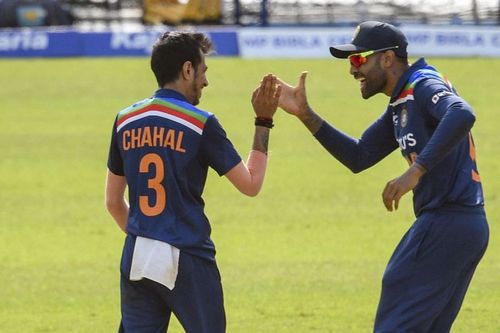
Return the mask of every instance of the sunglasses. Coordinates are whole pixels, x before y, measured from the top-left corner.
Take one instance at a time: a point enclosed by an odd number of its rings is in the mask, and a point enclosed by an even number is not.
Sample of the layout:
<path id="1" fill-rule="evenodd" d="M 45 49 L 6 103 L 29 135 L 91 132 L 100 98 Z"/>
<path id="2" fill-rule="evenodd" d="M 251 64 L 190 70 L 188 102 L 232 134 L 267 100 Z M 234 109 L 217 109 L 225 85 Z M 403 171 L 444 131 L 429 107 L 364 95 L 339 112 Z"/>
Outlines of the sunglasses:
<path id="1" fill-rule="evenodd" d="M 392 46 L 390 47 L 382 48 L 380 49 L 367 51 L 360 53 L 350 55 L 348 58 L 350 61 L 351 65 L 352 65 L 356 68 L 360 68 L 363 64 L 367 62 L 367 57 L 368 57 L 376 53 L 383 52 L 385 51 L 400 48 L 397 46 Z"/>

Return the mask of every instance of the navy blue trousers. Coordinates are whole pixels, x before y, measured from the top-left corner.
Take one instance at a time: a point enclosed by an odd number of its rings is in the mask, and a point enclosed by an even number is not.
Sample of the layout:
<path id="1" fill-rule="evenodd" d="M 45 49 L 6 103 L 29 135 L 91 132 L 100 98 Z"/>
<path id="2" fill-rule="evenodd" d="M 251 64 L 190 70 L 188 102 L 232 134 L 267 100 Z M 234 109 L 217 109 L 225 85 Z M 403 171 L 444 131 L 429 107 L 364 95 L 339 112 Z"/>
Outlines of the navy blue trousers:
<path id="1" fill-rule="evenodd" d="M 475 270 L 487 247 L 489 235 L 487 220 L 483 208 L 444 208 L 427 212 L 420 215 L 398 245 L 387 266 L 382 283 L 382 290 L 374 327 L 374 333 L 448 333 L 458 313 Z"/>
<path id="2" fill-rule="evenodd" d="M 220 275 L 216 263 L 181 251 L 179 261 L 178 275 L 174 289 L 170 290 L 163 285 L 147 279 L 136 281 L 129 280 L 131 258 L 136 238 L 127 237 L 122 257 L 121 274 L 121 305 L 122 319 L 120 324 L 119 333 L 163 333 L 167 331 L 172 312 L 177 318 L 187 333 L 225 333 L 226 323 L 223 301 L 223 294 Z"/>

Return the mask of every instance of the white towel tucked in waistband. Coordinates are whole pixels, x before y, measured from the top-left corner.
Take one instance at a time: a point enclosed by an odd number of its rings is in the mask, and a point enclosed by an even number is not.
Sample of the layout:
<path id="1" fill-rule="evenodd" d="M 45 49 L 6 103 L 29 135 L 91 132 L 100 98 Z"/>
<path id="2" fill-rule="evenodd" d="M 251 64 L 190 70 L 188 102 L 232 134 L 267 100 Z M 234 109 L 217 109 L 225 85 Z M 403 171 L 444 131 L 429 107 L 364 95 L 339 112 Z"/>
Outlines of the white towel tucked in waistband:
<path id="1" fill-rule="evenodd" d="M 179 256 L 179 249 L 165 242 L 137 236 L 131 265 L 130 280 L 137 281 L 146 278 L 162 284 L 171 290 L 174 288 L 178 272 Z"/>

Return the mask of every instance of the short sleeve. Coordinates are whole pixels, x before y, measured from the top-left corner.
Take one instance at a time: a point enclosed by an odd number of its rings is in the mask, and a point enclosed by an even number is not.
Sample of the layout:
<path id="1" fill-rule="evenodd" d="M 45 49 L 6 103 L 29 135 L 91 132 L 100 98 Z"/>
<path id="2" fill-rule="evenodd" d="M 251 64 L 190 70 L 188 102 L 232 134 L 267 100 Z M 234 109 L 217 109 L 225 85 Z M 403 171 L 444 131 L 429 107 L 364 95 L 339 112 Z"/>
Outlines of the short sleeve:
<path id="1" fill-rule="evenodd" d="M 216 171 L 221 176 L 228 172 L 242 160 L 231 142 L 227 137 L 225 132 L 215 116 L 211 115 L 206 122 L 202 137 L 201 148 L 201 155 L 208 165 Z"/>
<path id="2" fill-rule="evenodd" d="M 112 132 L 107 165 L 109 170 L 115 175 L 124 176 L 123 160 L 120 153 L 117 135 L 116 126 L 116 121 L 115 119 Z"/>

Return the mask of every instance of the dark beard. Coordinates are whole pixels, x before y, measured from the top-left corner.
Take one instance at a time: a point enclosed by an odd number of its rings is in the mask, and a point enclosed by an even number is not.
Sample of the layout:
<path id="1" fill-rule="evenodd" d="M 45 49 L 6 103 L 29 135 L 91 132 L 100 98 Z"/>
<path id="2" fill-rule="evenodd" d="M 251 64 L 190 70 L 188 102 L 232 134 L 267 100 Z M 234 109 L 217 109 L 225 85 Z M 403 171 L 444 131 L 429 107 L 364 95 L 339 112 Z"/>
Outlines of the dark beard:
<path id="1" fill-rule="evenodd" d="M 362 95 L 363 99 L 367 99 L 383 91 L 387 83 L 387 75 L 378 64 L 365 76 L 366 80 L 366 85 L 362 91 Z"/>
<path id="2" fill-rule="evenodd" d="M 191 90 L 193 93 L 193 100 L 191 104 L 194 105 L 198 105 L 200 101 L 198 97 L 197 91 L 196 88 L 196 80 L 192 83 Z"/>

